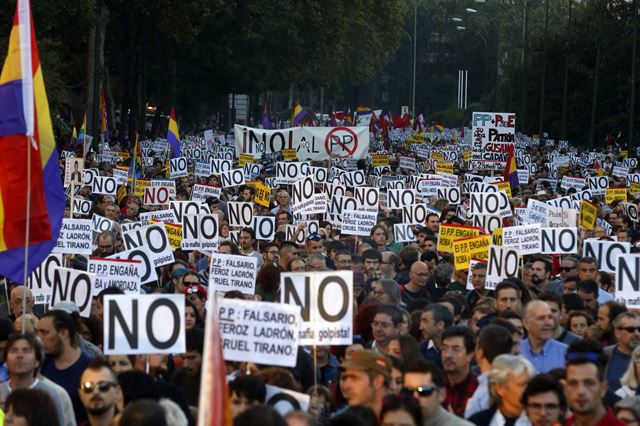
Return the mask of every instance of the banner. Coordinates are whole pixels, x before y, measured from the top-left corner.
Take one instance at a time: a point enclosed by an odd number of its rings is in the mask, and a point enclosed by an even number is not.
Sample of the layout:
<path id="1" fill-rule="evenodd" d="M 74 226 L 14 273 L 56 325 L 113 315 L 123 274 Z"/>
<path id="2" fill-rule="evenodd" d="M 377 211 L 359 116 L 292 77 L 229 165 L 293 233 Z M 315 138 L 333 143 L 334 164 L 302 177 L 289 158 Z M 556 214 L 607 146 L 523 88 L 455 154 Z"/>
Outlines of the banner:
<path id="1" fill-rule="evenodd" d="M 122 290 L 126 294 L 140 294 L 140 282 L 141 276 L 140 271 L 142 262 L 138 260 L 108 259 L 104 258 L 91 257 L 88 262 L 87 272 L 95 274 L 95 279 L 92 294 L 93 297 L 97 296 L 100 291 L 109 287 L 116 287 Z"/>
<path id="2" fill-rule="evenodd" d="M 248 127 L 235 124 L 234 128 L 236 155 L 245 154 L 250 154 L 257 158 L 265 154 L 271 154 L 288 149 L 296 149 L 298 159 L 315 161 L 331 159 L 336 156 L 363 159 L 367 157 L 369 146 L 369 127 L 298 127 L 285 129 L 269 130 Z"/>
<path id="3" fill-rule="evenodd" d="M 58 240 L 52 252 L 55 253 L 90 255 L 92 252 L 92 224 L 91 220 L 85 219 L 63 219 Z"/>
<path id="4" fill-rule="evenodd" d="M 483 231 L 479 228 L 469 226 L 448 224 L 441 224 L 439 233 L 439 237 L 437 247 L 437 251 L 450 252 L 454 252 L 454 248 L 453 244 L 456 240 L 479 235 Z"/>
<path id="5" fill-rule="evenodd" d="M 209 278 L 209 286 L 211 290 L 225 292 L 236 290 L 249 295 L 255 295 L 255 281 L 257 270 L 257 258 L 252 256 L 230 255 L 212 253 Z"/>
<path id="6" fill-rule="evenodd" d="M 470 263 L 472 259 L 487 260 L 489 248 L 492 243 L 492 235 L 477 235 L 479 236 L 470 237 L 457 240 L 453 242 L 454 261 L 456 270 L 460 270 L 469 269 Z"/>

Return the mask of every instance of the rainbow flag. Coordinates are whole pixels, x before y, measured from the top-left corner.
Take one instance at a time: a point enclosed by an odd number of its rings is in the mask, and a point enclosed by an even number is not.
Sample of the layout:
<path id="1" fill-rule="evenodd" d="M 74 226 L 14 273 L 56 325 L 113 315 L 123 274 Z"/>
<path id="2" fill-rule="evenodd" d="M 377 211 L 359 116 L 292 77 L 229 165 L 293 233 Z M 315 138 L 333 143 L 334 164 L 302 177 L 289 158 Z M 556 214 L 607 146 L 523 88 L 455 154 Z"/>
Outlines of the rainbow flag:
<path id="1" fill-rule="evenodd" d="M 171 109 L 167 135 L 167 140 L 169 144 L 172 149 L 172 158 L 181 157 L 180 143 L 180 139 L 178 127 L 175 115 L 174 106 Z"/>
<path id="2" fill-rule="evenodd" d="M 303 120 L 307 114 L 303 107 L 296 101 L 294 101 L 293 106 L 292 112 L 293 120 L 293 125 L 296 126 L 300 124 Z"/>
<path id="3" fill-rule="evenodd" d="M 0 274 L 23 284 L 23 273 L 29 273 L 43 262 L 53 249 L 58 238 L 65 207 L 65 199 L 58 166 L 58 159 L 40 61 L 38 53 L 29 0 L 18 0 L 9 40 L 8 52 L 0 76 Z M 27 225 L 28 220 L 29 239 L 25 248 Z M 28 200 L 28 178 L 30 174 L 30 199 Z M 27 264 L 25 266 L 25 254 L 28 250 Z M 28 154 L 31 160 L 27 165 Z"/>
<path id="4" fill-rule="evenodd" d="M 511 189 L 512 191 L 519 186 L 519 180 L 517 170 L 517 166 L 516 159 L 514 153 L 514 147 L 510 145 L 508 153 L 509 152 L 507 161 L 504 173 L 504 180 L 510 182 Z"/>
<path id="5" fill-rule="evenodd" d="M 100 103 L 101 125 L 101 134 L 104 138 L 104 140 L 109 140 L 109 133 L 107 115 L 106 101 L 104 91 L 104 90 L 101 86 L 100 91 Z"/>

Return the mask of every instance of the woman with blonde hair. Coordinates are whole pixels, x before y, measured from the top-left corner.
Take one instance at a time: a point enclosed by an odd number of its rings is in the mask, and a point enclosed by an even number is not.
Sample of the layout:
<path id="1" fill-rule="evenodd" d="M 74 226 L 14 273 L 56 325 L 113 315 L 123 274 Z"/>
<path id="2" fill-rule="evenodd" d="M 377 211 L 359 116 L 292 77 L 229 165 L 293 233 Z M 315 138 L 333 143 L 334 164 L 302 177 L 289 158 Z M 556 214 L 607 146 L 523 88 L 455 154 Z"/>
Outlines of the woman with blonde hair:
<path id="1" fill-rule="evenodd" d="M 616 396 L 618 396 L 623 399 L 627 397 L 638 395 L 640 392 L 640 346 L 635 348 L 631 354 L 631 358 L 627 369 L 620 379 L 621 387 L 615 391 Z"/>

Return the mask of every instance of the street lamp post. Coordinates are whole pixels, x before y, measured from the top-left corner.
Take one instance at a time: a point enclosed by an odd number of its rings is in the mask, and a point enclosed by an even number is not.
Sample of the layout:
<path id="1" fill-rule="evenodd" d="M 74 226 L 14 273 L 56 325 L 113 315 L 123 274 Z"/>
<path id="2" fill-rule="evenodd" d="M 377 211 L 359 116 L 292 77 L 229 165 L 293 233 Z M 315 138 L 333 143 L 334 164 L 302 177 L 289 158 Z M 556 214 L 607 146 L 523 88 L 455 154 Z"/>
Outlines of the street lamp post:
<path id="1" fill-rule="evenodd" d="M 413 62 L 412 85 L 412 113 L 414 117 L 416 117 L 415 106 L 416 81 L 416 62 L 417 40 L 417 0 L 414 0 L 414 26 L 413 49 Z"/>

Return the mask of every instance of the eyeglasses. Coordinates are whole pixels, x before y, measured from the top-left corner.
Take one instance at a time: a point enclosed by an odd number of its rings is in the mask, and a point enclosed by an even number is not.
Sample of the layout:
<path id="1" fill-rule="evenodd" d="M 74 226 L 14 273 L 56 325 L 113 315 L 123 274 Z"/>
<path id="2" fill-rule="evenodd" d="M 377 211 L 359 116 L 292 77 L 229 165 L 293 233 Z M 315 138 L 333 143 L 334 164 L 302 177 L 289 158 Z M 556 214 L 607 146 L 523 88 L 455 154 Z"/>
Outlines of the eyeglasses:
<path id="1" fill-rule="evenodd" d="M 548 412 L 558 410 L 560 407 L 560 405 L 551 403 L 547 404 L 535 403 L 530 403 L 532 404 L 527 404 L 527 406 L 530 410 L 535 411 L 541 411 L 543 410 Z"/>
<path id="2" fill-rule="evenodd" d="M 182 283 L 186 286 L 193 286 L 198 285 L 201 283 L 198 281 L 185 281 Z M 197 292 L 197 287 L 196 290 L 190 291 L 193 292 Z M 192 287 L 190 288 L 194 288 L 196 287 Z"/>
<path id="3" fill-rule="evenodd" d="M 569 272 L 574 269 L 576 269 L 576 267 L 562 267 L 558 269 L 562 272 Z"/>
<path id="4" fill-rule="evenodd" d="M 618 330 L 624 330 L 630 333 L 639 332 L 640 332 L 640 327 L 629 326 L 627 327 L 617 327 Z"/>
<path id="5" fill-rule="evenodd" d="M 427 397 L 431 396 L 434 392 L 438 390 L 438 386 L 420 386 L 415 388 L 409 387 L 402 387 L 401 393 L 405 395 L 414 395 L 415 392 L 421 397 Z"/>
<path id="6" fill-rule="evenodd" d="M 96 389 L 101 393 L 105 393 L 109 391 L 112 387 L 116 387 L 117 385 L 116 383 L 105 381 L 101 381 L 97 383 L 92 382 L 88 381 L 81 384 L 80 388 L 83 393 L 88 394 L 92 393 Z"/>

